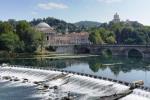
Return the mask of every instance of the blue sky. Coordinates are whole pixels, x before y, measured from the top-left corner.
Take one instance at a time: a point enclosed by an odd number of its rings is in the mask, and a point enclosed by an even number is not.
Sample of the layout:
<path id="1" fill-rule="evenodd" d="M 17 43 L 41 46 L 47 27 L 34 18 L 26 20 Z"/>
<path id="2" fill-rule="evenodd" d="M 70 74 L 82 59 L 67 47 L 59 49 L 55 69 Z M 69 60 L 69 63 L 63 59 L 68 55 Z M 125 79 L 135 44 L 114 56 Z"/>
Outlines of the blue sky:
<path id="1" fill-rule="evenodd" d="M 31 20 L 34 18 L 39 18 L 48 17 L 48 16 L 57 18 L 62 19 L 68 22 L 74 22 L 88 20 L 93 21 L 104 22 L 108 22 L 113 19 L 112 18 L 114 14 L 114 13 L 118 12 L 122 20 L 124 20 L 129 19 L 134 21 L 138 21 L 146 25 L 150 25 L 150 0 L 1 0 L 0 3 L 0 20 L 15 19 L 20 20 L 22 19 Z"/>

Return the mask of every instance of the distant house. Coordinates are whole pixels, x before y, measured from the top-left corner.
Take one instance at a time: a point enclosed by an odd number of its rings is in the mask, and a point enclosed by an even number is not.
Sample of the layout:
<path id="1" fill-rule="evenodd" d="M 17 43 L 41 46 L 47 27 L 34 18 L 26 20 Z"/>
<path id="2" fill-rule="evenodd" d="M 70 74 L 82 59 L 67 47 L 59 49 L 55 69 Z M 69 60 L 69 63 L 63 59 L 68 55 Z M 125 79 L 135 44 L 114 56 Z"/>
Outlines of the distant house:
<path id="1" fill-rule="evenodd" d="M 39 24 L 35 26 L 35 29 L 43 33 L 44 35 L 45 40 L 45 44 L 46 46 L 50 46 L 51 44 L 51 46 L 56 45 L 77 45 L 84 44 L 88 44 L 90 43 L 88 39 L 89 37 L 89 33 L 87 32 L 80 32 L 78 33 L 74 32 L 69 34 L 67 33 L 68 34 L 63 34 L 56 32 L 54 28 L 50 27 L 47 23 L 43 22 L 39 23 Z"/>

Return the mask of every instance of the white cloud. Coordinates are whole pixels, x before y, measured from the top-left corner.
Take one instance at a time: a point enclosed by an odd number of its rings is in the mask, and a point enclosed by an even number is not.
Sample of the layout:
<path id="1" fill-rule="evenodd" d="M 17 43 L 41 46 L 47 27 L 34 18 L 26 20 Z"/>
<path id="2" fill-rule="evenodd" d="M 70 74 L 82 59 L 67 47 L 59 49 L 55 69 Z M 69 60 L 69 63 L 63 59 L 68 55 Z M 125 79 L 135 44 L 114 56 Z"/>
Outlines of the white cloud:
<path id="1" fill-rule="evenodd" d="M 51 2 L 47 3 L 42 3 L 38 4 L 38 7 L 45 10 L 58 9 L 64 9 L 68 8 L 68 6 L 64 4 L 60 3 L 56 3 Z"/>
<path id="2" fill-rule="evenodd" d="M 120 2 L 124 0 L 96 0 L 100 2 L 111 3 Z"/>

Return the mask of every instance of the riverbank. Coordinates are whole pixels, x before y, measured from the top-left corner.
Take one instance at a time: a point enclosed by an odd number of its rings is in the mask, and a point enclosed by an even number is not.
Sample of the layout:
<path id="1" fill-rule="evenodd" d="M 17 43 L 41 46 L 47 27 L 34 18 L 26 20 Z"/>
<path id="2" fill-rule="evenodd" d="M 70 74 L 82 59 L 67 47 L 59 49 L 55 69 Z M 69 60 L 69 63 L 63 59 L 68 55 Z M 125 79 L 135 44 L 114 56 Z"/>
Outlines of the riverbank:
<path id="1" fill-rule="evenodd" d="M 49 53 L 44 53 L 46 54 L 40 53 L 18 53 L 10 54 L 5 52 L 4 54 L 4 52 L 2 53 L 1 51 L 0 55 L 0 59 L 8 59 L 6 58 L 11 59 L 15 59 L 13 58 L 18 59 L 36 59 L 34 58 L 39 59 L 43 58 L 52 59 L 59 59 L 74 58 L 80 58 L 91 57 L 100 56 L 98 55 L 84 54 L 68 54 L 66 53 L 62 54 L 53 52 Z"/>

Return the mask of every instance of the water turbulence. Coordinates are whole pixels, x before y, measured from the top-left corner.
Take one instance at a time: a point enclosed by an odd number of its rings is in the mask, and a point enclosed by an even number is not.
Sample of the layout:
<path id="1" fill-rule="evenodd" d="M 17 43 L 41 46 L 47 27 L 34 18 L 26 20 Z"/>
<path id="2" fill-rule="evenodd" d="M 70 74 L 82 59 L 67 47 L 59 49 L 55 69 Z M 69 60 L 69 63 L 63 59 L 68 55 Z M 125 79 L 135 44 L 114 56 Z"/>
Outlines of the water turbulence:
<path id="1" fill-rule="evenodd" d="M 128 90 L 130 87 L 117 83 L 109 81 L 91 77 L 84 75 L 71 74 L 71 73 L 56 71 L 52 70 L 34 69 L 28 68 L 10 67 L 6 66 L 8 67 L 0 67 L 0 75 L 1 79 L 0 84 L 0 97 L 5 98 L 2 100 L 11 100 L 9 99 L 4 99 L 9 96 L 15 98 L 12 100 L 20 100 L 19 98 L 21 98 L 21 100 L 55 100 L 55 99 L 60 100 L 67 100 L 68 97 L 69 99 L 68 100 L 102 100 L 99 98 L 107 96 L 108 97 L 113 96 L 116 94 L 124 93 L 124 91 Z M 138 90 L 135 90 L 130 94 L 128 96 L 121 99 L 119 100 L 128 100 L 135 97 L 140 94 L 142 90 L 136 89 Z M 142 95 L 143 100 L 149 100 L 150 98 L 150 93 L 143 90 L 146 95 L 147 96 Z M 104 100 L 116 100 L 111 98 L 113 98 L 114 97 Z M 7 93 L 10 89 L 14 90 L 11 93 L 11 91 Z M 4 94 L 1 93 L 6 93 L 7 95 L 6 97 Z M 5 91 L 3 91 L 3 87 L 5 87 Z M 15 96 L 15 95 L 20 95 L 16 97 Z M 19 88 L 20 89 L 16 89 L 14 88 Z M 7 89 L 7 87 L 11 87 Z M 138 99 L 136 100 L 140 100 L 142 99 Z M 16 94 L 19 93 L 21 94 Z"/>
<path id="2" fill-rule="evenodd" d="M 11 83 L 13 82 L 6 81 L 2 81 L 1 79 L 0 84 L 0 99 L 3 100 L 41 100 L 42 98 L 42 94 L 40 97 L 40 93 L 36 91 L 36 90 L 35 86 L 34 86 L 30 84 L 23 84 L 19 82 Z"/>

